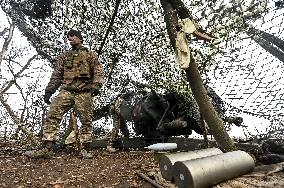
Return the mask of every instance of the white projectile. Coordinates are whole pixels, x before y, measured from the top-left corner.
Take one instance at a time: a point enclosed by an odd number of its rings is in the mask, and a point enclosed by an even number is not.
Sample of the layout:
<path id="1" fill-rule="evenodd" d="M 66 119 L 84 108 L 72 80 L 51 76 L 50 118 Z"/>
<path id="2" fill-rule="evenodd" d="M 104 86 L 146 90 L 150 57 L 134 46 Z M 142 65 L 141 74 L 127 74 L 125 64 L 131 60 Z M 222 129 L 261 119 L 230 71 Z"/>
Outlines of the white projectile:
<path id="1" fill-rule="evenodd" d="M 155 144 L 145 147 L 147 149 L 157 151 L 162 151 L 173 150 L 177 148 L 177 144 L 175 143 L 159 143 Z"/>

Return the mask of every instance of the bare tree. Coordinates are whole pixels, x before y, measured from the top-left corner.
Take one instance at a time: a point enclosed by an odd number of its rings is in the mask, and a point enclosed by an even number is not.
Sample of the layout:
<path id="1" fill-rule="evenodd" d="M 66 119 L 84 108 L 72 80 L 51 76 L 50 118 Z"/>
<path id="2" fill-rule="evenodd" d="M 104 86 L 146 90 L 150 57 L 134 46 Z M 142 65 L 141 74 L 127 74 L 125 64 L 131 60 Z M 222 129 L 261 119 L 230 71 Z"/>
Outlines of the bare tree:
<path id="1" fill-rule="evenodd" d="M 5 37 L 4 43 L 0 52 L 0 74 L 1 72 L 1 66 L 3 59 L 4 55 L 8 49 L 10 43 L 12 39 L 13 34 L 15 27 L 15 23 L 10 23 L 10 26 L 8 30 L 8 28 L 4 28 L 2 32 L 1 30 L 1 34 L 0 36 L 4 36 L 7 31 L 8 31 L 8 35 L 9 36 Z"/>
<path id="2" fill-rule="evenodd" d="M 26 90 L 23 90 L 22 86 L 19 85 L 17 81 L 26 77 L 29 76 L 24 74 L 30 67 L 32 63 L 37 57 L 39 55 L 34 55 L 26 61 L 24 65 L 16 60 L 18 57 L 22 56 L 21 50 L 17 50 L 17 47 L 13 47 L 13 43 L 11 41 L 13 37 L 13 32 L 16 24 L 10 24 L 8 37 L 5 38 L 3 46 L 1 52 L 0 51 L 1 57 L 1 63 L 2 61 L 1 67 L 6 66 L 8 70 L 4 75 L 4 69 L 2 74 L 2 80 L 6 80 L 1 84 L 0 95 L 0 102 L 7 113 L 10 117 L 16 130 L 22 131 L 26 137 L 34 143 L 37 143 L 36 137 L 34 136 L 34 132 L 29 130 L 27 126 L 27 119 L 32 119 L 36 117 L 32 117 L 30 113 L 26 113 L 31 106 L 28 96 L 31 96 L 31 92 L 34 92 L 37 87 L 36 84 L 32 86 Z M 16 110 L 16 113 L 13 109 L 13 106 L 15 103 L 11 105 L 7 100 L 13 93 L 8 93 L 12 86 L 15 86 L 18 90 L 22 99 L 21 101 L 18 97 L 19 104 L 23 102 L 22 114 L 18 115 L 19 109 Z M 19 65 L 21 67 L 19 71 L 15 71 Z M 12 49 L 8 50 L 9 46 Z M 10 77 L 4 77 L 8 75 Z"/>

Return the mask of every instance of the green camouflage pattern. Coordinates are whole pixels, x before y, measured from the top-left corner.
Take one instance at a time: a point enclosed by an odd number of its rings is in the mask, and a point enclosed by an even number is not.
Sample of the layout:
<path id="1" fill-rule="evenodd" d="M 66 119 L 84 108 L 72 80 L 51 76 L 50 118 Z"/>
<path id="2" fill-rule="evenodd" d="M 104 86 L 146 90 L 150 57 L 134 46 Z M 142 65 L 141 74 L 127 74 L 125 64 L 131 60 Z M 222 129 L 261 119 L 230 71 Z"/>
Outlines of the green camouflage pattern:
<path id="1" fill-rule="evenodd" d="M 67 88 L 72 88 L 73 90 L 82 91 L 90 90 L 96 86 L 104 84 L 104 74 L 102 65 L 99 62 L 97 56 L 94 52 L 89 51 L 86 47 L 82 47 L 77 51 L 72 51 L 74 50 L 67 51 L 60 55 L 55 66 L 49 82 L 44 92 L 54 93 L 61 86 L 62 89 Z M 80 73 L 85 71 L 89 72 L 83 78 Z M 83 62 L 83 66 L 78 66 L 79 62 Z"/>
<path id="2" fill-rule="evenodd" d="M 112 145 L 113 143 L 118 137 L 119 130 L 121 123 L 119 116 L 120 115 L 114 114 L 112 115 L 113 119 L 113 126 L 110 137 L 109 141 L 109 145 Z"/>
<path id="3" fill-rule="evenodd" d="M 65 90 L 61 90 L 58 96 L 53 99 L 48 112 L 46 120 L 43 127 L 43 136 L 42 141 L 54 141 L 56 140 L 59 127 L 61 121 L 64 114 L 73 107 L 75 111 L 78 115 L 80 121 L 82 125 L 81 126 L 79 133 L 81 143 L 87 143 L 92 141 L 92 127 L 93 105 L 93 100 L 92 96 L 90 92 L 70 92 Z"/>
<path id="4" fill-rule="evenodd" d="M 52 152 L 46 148 L 41 148 L 43 149 L 33 150 L 27 151 L 23 153 L 23 155 L 31 158 L 37 159 L 42 158 L 46 159 L 51 158 L 52 154 Z"/>
<path id="5" fill-rule="evenodd" d="M 126 122 L 122 115 L 121 116 L 120 110 L 122 103 L 124 99 L 120 97 L 118 97 L 115 102 L 110 108 L 110 110 L 112 114 L 113 122 L 113 126 L 112 130 L 108 144 L 108 145 L 112 145 L 113 143 L 118 137 L 119 130 L 121 130 L 122 134 L 127 137 L 129 136 L 129 131 L 127 127 Z"/>
<path id="6" fill-rule="evenodd" d="M 93 100 L 91 92 L 92 89 L 101 85 L 104 83 L 104 74 L 102 65 L 99 62 L 96 54 L 90 51 L 85 47 L 81 46 L 78 50 L 70 50 L 60 55 L 55 66 L 49 82 L 44 92 L 54 93 L 61 85 L 61 89 L 59 95 L 52 100 L 43 128 L 43 141 L 56 141 L 59 125 L 63 116 L 67 111 L 73 108 L 78 115 L 81 123 L 81 127 L 79 133 L 81 143 L 88 143 L 92 141 L 92 127 L 93 105 Z"/>
<path id="7" fill-rule="evenodd" d="M 91 78 L 93 73 L 91 71 L 90 66 L 87 60 L 88 60 L 88 50 L 84 48 L 78 51 L 70 51 L 68 54 L 67 59 L 64 64 L 64 76 L 63 74 L 64 79 L 63 83 L 68 85 L 73 82 L 73 81 L 76 77 L 85 82 L 91 82 Z"/>

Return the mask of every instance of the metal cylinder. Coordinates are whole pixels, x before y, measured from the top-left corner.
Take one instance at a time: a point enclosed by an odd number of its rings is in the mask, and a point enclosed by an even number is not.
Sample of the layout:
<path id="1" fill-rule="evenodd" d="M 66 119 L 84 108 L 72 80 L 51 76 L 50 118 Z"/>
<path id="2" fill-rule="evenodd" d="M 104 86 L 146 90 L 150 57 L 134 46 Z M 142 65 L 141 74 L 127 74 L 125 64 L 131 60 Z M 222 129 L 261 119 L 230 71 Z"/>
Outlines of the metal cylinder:
<path id="1" fill-rule="evenodd" d="M 213 156 L 206 157 L 192 160 L 175 162 L 173 169 L 174 178 L 176 186 L 180 188 L 202 188 L 210 186 L 221 182 L 247 173 L 253 170 L 255 166 L 254 160 L 248 153 L 241 151 L 233 151 L 235 152 L 230 152 Z"/>
<path id="2" fill-rule="evenodd" d="M 169 181 L 173 180 L 173 166 L 176 161 L 183 161 L 195 159 L 205 157 L 220 154 L 223 152 L 220 149 L 216 148 L 209 148 L 207 149 L 197 150 L 186 152 L 180 152 L 176 153 L 168 154 L 161 156 L 160 160 L 159 161 L 159 165 L 160 171 L 164 179 L 169 180 Z"/>

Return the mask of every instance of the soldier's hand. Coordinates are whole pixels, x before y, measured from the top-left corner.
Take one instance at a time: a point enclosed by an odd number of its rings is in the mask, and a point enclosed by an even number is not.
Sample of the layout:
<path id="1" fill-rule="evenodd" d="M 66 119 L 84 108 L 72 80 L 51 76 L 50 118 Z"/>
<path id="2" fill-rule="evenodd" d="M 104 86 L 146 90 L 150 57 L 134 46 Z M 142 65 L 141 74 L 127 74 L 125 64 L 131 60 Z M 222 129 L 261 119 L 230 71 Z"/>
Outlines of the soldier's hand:
<path id="1" fill-rule="evenodd" d="M 52 95 L 53 94 L 49 92 L 45 92 L 44 98 L 44 102 L 47 104 L 51 104 L 50 99 Z"/>
<path id="2" fill-rule="evenodd" d="M 92 94 L 92 96 L 96 96 L 100 94 L 100 88 L 102 87 L 98 86 L 94 86 L 96 87 L 92 88 L 91 92 Z"/>

